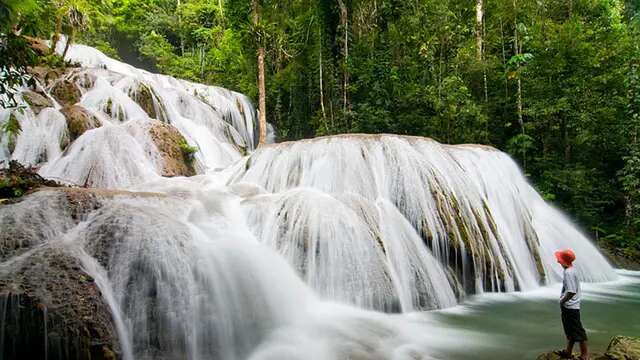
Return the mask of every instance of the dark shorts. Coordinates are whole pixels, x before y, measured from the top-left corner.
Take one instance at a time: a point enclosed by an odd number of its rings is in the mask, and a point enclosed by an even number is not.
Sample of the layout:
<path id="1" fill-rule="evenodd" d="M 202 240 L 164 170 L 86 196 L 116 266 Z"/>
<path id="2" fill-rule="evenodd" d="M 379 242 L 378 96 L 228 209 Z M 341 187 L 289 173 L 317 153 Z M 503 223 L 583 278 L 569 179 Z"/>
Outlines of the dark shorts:
<path id="1" fill-rule="evenodd" d="M 587 340 L 587 336 L 585 330 L 581 324 L 580 315 L 580 310 L 576 309 L 568 309 L 561 306 L 561 313 L 563 328 L 568 340 L 578 342 Z"/>

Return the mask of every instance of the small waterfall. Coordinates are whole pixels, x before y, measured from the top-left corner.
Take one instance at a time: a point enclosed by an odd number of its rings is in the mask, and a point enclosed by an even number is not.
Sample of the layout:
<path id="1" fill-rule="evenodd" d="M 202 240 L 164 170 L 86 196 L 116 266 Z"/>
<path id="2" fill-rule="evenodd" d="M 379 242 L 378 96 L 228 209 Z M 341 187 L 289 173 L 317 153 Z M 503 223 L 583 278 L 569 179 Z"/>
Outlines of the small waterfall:
<path id="1" fill-rule="evenodd" d="M 31 194 L 14 204 L 0 205 L 0 284 L 42 254 L 62 254 L 76 260 L 94 280 L 108 309 L 119 337 L 123 359 L 252 359 L 431 359 L 438 344 L 451 344 L 451 335 L 405 313 L 450 307 L 474 293 L 528 290 L 559 281 L 561 273 L 552 255 L 557 248 L 572 247 L 579 256 L 575 266 L 584 281 L 608 281 L 616 277 L 611 267 L 573 223 L 539 196 L 510 157 L 492 148 L 475 145 L 448 146 L 426 138 L 386 135 L 345 135 L 269 145 L 257 149 L 256 113 L 246 96 L 218 87 L 201 85 L 136 69 L 83 45 L 71 45 L 67 56 L 84 67 L 70 70 L 51 83 L 39 84 L 40 106 L 27 105 L 35 95 L 23 88 L 20 111 L 0 110 L 0 124 L 16 120 L 22 129 L 15 139 L 6 134 L 0 138 L 0 161 L 15 159 L 38 168 L 42 176 L 85 187 L 110 189 L 47 189 Z M 195 177 L 163 177 L 163 149 L 150 130 L 159 124 L 170 126 L 190 146 L 198 147 L 192 159 Z M 77 101 L 65 104 L 56 100 L 57 85 L 77 88 Z M 68 114 L 73 107 L 91 122 L 80 133 Z M 0 334 L 6 331 L 2 314 Z"/>

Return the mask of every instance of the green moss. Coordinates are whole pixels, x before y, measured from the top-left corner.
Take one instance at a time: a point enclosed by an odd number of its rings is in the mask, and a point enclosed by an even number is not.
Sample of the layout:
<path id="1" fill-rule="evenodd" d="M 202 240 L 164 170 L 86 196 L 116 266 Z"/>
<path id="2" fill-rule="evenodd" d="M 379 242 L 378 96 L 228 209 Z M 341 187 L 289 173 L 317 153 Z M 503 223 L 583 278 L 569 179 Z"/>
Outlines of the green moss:
<path id="1" fill-rule="evenodd" d="M 189 165 L 193 164 L 193 163 L 195 159 L 195 153 L 200 149 L 196 146 L 191 146 L 187 143 L 185 139 L 183 138 L 180 143 L 179 145 L 183 155 L 186 161 Z"/>

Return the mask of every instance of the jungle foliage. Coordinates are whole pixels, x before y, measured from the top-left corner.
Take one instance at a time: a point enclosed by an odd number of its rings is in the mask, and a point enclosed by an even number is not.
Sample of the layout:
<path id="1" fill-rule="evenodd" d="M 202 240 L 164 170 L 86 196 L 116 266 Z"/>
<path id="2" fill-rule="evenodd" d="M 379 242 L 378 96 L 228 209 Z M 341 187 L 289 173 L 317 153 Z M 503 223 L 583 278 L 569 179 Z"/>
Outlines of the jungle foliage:
<path id="1" fill-rule="evenodd" d="M 640 146 L 637 139 L 640 122 L 640 3 L 636 0 L 440 0 L 343 0 L 327 1 L 293 0 L 28 0 L 23 9 L 7 12 L 18 1 L 0 0 L 0 15 L 30 35 L 52 38 L 58 33 L 67 34 L 135 65 L 186 79 L 228 87 L 258 99 L 256 50 L 265 48 L 266 106 L 267 120 L 277 128 L 279 139 L 294 139 L 348 132 L 392 133 L 428 136 L 445 143 L 485 143 L 511 153 L 540 192 L 570 213 L 589 231 L 606 242 L 636 253 L 640 247 Z"/>

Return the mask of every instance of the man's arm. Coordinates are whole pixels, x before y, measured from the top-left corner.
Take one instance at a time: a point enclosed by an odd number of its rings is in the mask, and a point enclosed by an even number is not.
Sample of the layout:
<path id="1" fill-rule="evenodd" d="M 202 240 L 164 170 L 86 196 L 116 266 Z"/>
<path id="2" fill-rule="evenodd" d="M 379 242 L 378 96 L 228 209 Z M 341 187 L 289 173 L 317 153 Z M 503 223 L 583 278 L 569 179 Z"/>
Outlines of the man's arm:
<path id="1" fill-rule="evenodd" d="M 568 301 L 572 299 L 575 294 L 574 292 L 567 292 L 563 298 L 561 299 L 560 304 L 563 305 Z"/>

